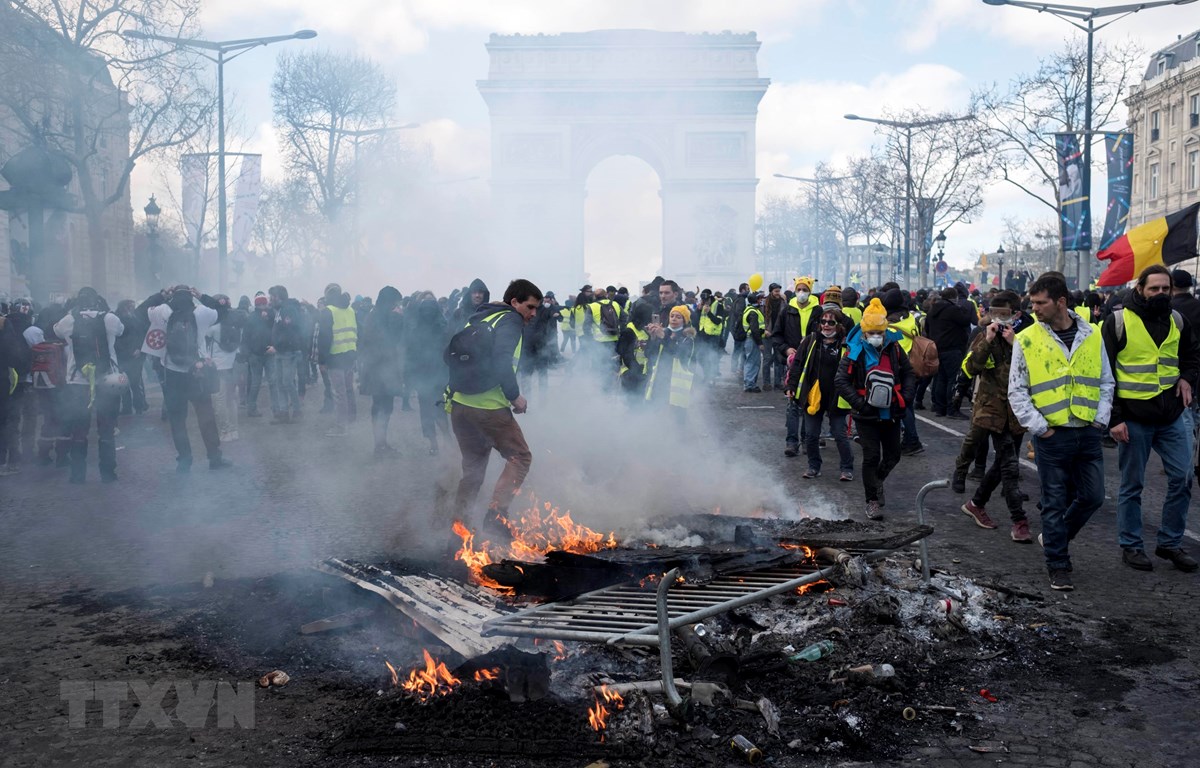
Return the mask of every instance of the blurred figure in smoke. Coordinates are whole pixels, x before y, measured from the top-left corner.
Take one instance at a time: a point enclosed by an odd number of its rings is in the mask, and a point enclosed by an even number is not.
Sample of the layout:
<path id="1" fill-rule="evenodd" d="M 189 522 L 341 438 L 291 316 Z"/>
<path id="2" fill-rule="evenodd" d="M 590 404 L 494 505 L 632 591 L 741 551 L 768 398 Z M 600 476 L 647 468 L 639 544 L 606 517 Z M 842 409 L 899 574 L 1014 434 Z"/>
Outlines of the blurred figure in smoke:
<path id="1" fill-rule="evenodd" d="M 606 289 L 596 289 L 594 300 L 588 304 L 585 319 L 586 335 L 590 340 L 587 347 L 592 357 L 592 365 L 595 372 L 599 375 L 602 389 L 607 390 L 614 385 L 619 363 L 616 353 L 616 342 L 624 323 L 622 309 L 609 295 Z"/>
<path id="2" fill-rule="evenodd" d="M 18 471 L 24 457 L 32 454 L 33 428 L 36 424 L 36 415 L 32 407 L 31 382 L 32 351 L 25 334 L 31 328 L 33 307 L 30 299 L 20 298 L 13 301 L 6 316 L 0 318 L 0 346 L 7 346 L 7 352 L 0 350 L 0 357 L 7 358 L 10 374 L 2 381 L 7 386 L 7 405 L 0 399 L 0 445 L 0 460 L 5 463 L 0 469 L 0 474 L 12 474 Z M 0 373 L 6 363 L 0 361 Z"/>
<path id="3" fill-rule="evenodd" d="M 629 319 L 617 342 L 617 353 L 621 362 L 619 379 L 622 391 L 629 396 L 631 403 L 636 404 L 645 400 L 645 388 L 648 377 L 648 361 L 647 354 L 650 338 L 647 328 L 652 318 L 652 305 L 639 301 L 634 303 L 630 312 Z"/>
<path id="4" fill-rule="evenodd" d="M 282 285 L 270 288 L 273 303 L 276 308 L 275 322 L 272 327 L 270 344 L 267 349 L 267 356 L 271 374 L 271 385 L 270 390 L 274 424 L 283 424 L 299 420 L 302 414 L 299 387 L 300 367 L 304 358 L 306 336 L 303 309 L 297 300 L 290 298 L 286 289 Z"/>
<path id="5" fill-rule="evenodd" d="M 204 341 L 207 332 L 219 319 L 217 301 L 184 285 L 150 296 L 148 312 L 152 324 L 160 322 L 166 328 L 165 357 L 164 403 L 177 455 L 177 473 L 189 473 L 194 459 L 186 423 L 189 402 L 195 412 L 211 471 L 226 468 L 232 465 L 222 457 L 214 409 L 211 396 L 219 388 L 219 380 Z M 202 306 L 196 306 L 196 299 L 200 300 Z"/>
<path id="6" fill-rule="evenodd" d="M 400 292 L 392 286 L 386 286 L 380 290 L 376 301 L 364 325 L 359 363 L 361 372 L 360 385 L 362 394 L 372 398 L 371 417 L 374 440 L 374 452 L 377 457 L 398 453 L 397 449 L 388 443 L 387 435 L 395 398 L 404 392 L 404 318 Z"/>
<path id="7" fill-rule="evenodd" d="M 230 306 L 229 297 L 221 293 L 214 296 L 218 304 L 219 321 L 208 329 L 207 336 L 211 359 L 217 371 L 219 390 L 215 393 L 214 404 L 220 441 L 233 441 L 239 439 L 238 420 L 237 382 L 235 368 L 246 320 L 246 314 Z"/>
<path id="8" fill-rule="evenodd" d="M 691 325 L 691 312 L 685 305 L 670 307 L 667 326 L 652 323 L 647 329 L 650 339 L 647 357 L 651 368 L 644 399 L 659 406 L 666 406 L 677 418 L 681 425 L 685 422 L 687 409 L 690 405 L 693 380 L 692 363 L 695 350 L 695 330 Z"/>
<path id="9" fill-rule="evenodd" d="M 450 324 L 451 332 L 455 333 L 463 328 L 479 308 L 490 301 L 490 292 L 484 282 L 477 277 L 470 284 L 462 296 L 461 302 L 455 311 Z"/>
<path id="10" fill-rule="evenodd" d="M 115 344 L 119 369 L 125 373 L 129 381 L 129 387 L 121 396 L 121 415 L 143 414 L 148 408 L 143 375 L 144 371 L 144 360 L 142 348 L 149 325 L 143 314 L 137 312 L 137 307 L 133 300 L 127 299 L 119 302 L 116 313 L 125 328 Z"/>
<path id="11" fill-rule="evenodd" d="M 70 311 L 54 325 L 54 333 L 66 342 L 66 381 L 62 401 L 63 428 L 70 440 L 70 483 L 85 482 L 88 436 L 94 412 L 98 441 L 99 470 L 102 482 L 112 482 L 117 479 L 115 433 L 120 403 L 120 388 L 106 385 L 119 373 L 114 342 L 124 329 L 121 322 L 93 288 L 83 287 L 69 307 Z"/>
<path id="12" fill-rule="evenodd" d="M 325 435 L 335 437 L 347 435 L 347 426 L 354 418 L 350 400 L 355 396 L 353 384 L 354 366 L 357 356 L 357 344 L 358 328 L 354 312 L 349 306 L 349 295 L 343 292 L 338 284 L 332 283 L 326 286 L 324 296 L 327 306 L 321 311 L 318 321 L 318 361 L 329 374 L 334 403 L 335 424 Z"/>
<path id="13" fill-rule="evenodd" d="M 532 455 L 514 415 L 527 412 L 527 403 L 519 388 L 517 373 L 521 356 L 524 325 L 533 318 L 543 298 L 541 290 L 529 280 L 517 279 L 508 285 L 502 303 L 482 305 L 467 324 L 489 324 L 493 330 L 487 336 L 491 354 L 457 355 L 459 343 L 469 347 L 474 339 L 483 338 L 483 334 L 470 334 L 468 329 L 452 338 L 448 350 L 448 360 L 466 360 L 460 369 L 451 370 L 449 404 L 452 427 L 462 455 L 463 476 L 459 484 L 455 501 L 457 513 L 465 516 L 477 497 L 485 476 L 490 454 L 494 447 L 506 461 L 493 492 L 484 523 L 489 535 L 499 537 L 510 535 L 503 521 L 532 464 Z M 460 390 L 464 381 L 473 382 L 475 391 L 495 381 L 493 386 L 472 395 Z"/>
<path id="14" fill-rule="evenodd" d="M 408 317 L 405 335 L 405 355 L 406 377 L 409 386 L 417 397 L 422 433 L 428 442 L 430 455 L 438 455 L 437 429 L 448 434 L 449 426 L 445 409 L 439 406 L 447 381 L 447 372 L 442 353 L 447 340 L 447 322 L 431 292 L 426 292 L 418 297 Z"/>
<path id="15" fill-rule="evenodd" d="M 701 294 L 700 301 L 697 342 L 697 356 L 702 376 L 706 384 L 716 379 L 719 356 L 718 344 L 726 319 L 724 307 L 719 298 L 714 296 L 710 289 L 705 288 Z"/>
<path id="16" fill-rule="evenodd" d="M 247 318 L 246 325 L 243 335 L 243 348 L 247 365 L 247 384 L 246 393 L 247 417 L 259 417 L 258 402 L 261 386 L 264 376 L 269 376 L 271 371 L 267 357 L 267 350 L 271 345 L 271 336 L 274 323 L 274 310 L 269 305 L 269 301 L 265 293 L 259 292 L 254 299 L 254 306 Z"/>
<path id="17" fill-rule="evenodd" d="M 552 292 L 547 292 L 533 318 L 525 327 L 525 339 L 520 371 L 523 386 L 531 390 L 530 385 L 536 373 L 540 393 L 545 396 L 548 386 L 548 373 L 557 356 L 557 323 L 559 318 L 558 309 Z"/>
<path id="18" fill-rule="evenodd" d="M 69 442 L 62 426 L 61 413 L 66 371 L 65 362 L 65 342 L 54 331 L 54 326 L 67 314 L 62 304 L 52 304 L 43 309 L 37 316 L 36 321 L 24 334 L 32 352 L 31 375 L 37 406 L 37 414 L 42 419 L 36 440 L 37 463 L 44 467 L 56 461 L 59 468 L 68 465 Z M 52 449 L 56 459 L 51 458 Z"/>

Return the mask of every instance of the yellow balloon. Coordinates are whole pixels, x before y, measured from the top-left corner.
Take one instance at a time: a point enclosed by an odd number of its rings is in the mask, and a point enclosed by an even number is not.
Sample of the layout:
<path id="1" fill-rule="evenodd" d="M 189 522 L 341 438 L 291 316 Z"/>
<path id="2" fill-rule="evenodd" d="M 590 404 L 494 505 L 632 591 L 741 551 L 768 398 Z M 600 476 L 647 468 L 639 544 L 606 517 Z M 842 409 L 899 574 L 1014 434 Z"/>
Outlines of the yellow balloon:
<path id="1" fill-rule="evenodd" d="M 748 284 L 751 291 L 756 291 L 760 290 L 765 279 L 761 273 L 753 273 L 748 280 Z"/>

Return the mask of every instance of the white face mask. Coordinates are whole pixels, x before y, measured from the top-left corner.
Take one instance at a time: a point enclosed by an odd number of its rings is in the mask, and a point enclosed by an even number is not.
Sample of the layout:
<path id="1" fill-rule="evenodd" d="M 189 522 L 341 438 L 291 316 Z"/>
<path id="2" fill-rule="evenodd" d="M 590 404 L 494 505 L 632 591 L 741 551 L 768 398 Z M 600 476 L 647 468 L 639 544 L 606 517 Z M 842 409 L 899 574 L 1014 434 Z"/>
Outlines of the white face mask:
<path id="1" fill-rule="evenodd" d="M 807 302 L 810 297 L 810 293 L 807 291 L 800 291 L 796 293 L 797 300 L 801 303 Z"/>
<path id="2" fill-rule="evenodd" d="M 836 329 L 830 328 L 823 328 L 821 331 L 821 335 L 825 338 L 831 338 L 835 337 L 837 332 Z"/>
<path id="3" fill-rule="evenodd" d="M 867 335 L 866 339 L 869 344 L 874 347 L 878 348 L 882 347 L 884 340 L 884 335 Z"/>

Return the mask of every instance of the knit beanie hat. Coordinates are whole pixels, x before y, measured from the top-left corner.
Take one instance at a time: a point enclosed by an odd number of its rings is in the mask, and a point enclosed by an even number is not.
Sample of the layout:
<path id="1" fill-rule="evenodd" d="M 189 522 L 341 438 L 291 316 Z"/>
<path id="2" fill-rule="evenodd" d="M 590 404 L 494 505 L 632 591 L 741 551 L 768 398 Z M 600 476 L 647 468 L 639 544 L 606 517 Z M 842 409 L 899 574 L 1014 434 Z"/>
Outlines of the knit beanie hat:
<path id="1" fill-rule="evenodd" d="M 680 313 L 684 318 L 685 324 L 691 324 L 691 313 L 686 305 L 679 305 L 671 308 L 670 313 Z"/>
<path id="2" fill-rule="evenodd" d="M 835 305 L 838 307 L 842 307 L 842 292 L 840 286 L 832 285 L 827 288 L 823 294 L 822 301 L 822 305 Z"/>
<path id="3" fill-rule="evenodd" d="M 878 298 L 873 298 L 864 311 L 860 325 L 864 332 L 885 332 L 888 326 L 887 314 L 882 304 Z"/>
<path id="4" fill-rule="evenodd" d="M 813 277 L 807 276 L 795 278 L 794 286 L 796 291 L 798 292 L 802 285 L 811 293 L 814 283 Z"/>

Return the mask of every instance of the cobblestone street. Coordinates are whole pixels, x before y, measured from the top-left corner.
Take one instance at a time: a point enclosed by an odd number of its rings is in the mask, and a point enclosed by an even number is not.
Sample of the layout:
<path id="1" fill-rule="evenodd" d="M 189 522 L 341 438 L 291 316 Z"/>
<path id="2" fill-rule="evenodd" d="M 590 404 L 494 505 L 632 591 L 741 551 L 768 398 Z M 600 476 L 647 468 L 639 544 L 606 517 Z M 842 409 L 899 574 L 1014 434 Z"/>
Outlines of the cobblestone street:
<path id="1" fill-rule="evenodd" d="M 100 484 L 93 465 L 87 485 L 68 485 L 63 470 L 30 467 L 0 481 L 0 612 L 0 766 L 89 765 L 376 765 L 388 758 L 330 756 L 322 743 L 373 686 L 361 670 L 287 669 L 293 681 L 283 689 L 250 689 L 254 678 L 210 651 L 220 643 L 196 627 L 240 623 L 267 650 L 278 645 L 313 661 L 295 627 L 316 617 L 289 605 L 286 583 L 321 599 L 323 579 L 309 568 L 324 556 L 370 560 L 440 551 L 448 538 L 449 522 L 435 514 L 443 490 L 456 483 L 458 453 L 451 438 L 436 457 L 425 452 L 416 414 L 397 410 L 392 432 L 413 438 L 398 459 L 373 460 L 365 407 L 347 439 L 323 438 L 326 423 L 310 399 L 303 423 L 277 426 L 245 418 L 239 440 L 225 449 L 235 467 L 214 473 L 199 459 L 191 476 L 175 475 L 173 448 L 155 405 L 145 417 L 121 417 L 117 484 Z M 1064 643 L 1046 652 L 1044 684 L 1032 689 L 1003 680 L 961 680 L 963 690 L 986 688 L 999 699 L 982 715 L 1005 752 L 977 753 L 955 735 L 914 745 L 899 765 L 1012 765 L 1080 768 L 1095 766 L 1193 766 L 1200 749 L 1196 712 L 1200 581 L 1157 559 L 1151 574 L 1122 566 L 1115 533 L 1116 451 L 1105 451 L 1108 500 L 1072 546 L 1075 592 L 1050 591 L 1039 547 L 1010 542 L 999 497 L 992 512 L 1001 529 L 983 530 L 957 508 L 967 497 L 939 489 L 928 497 L 933 567 L 1040 595 Z M 618 431 L 627 412 L 579 414 L 566 402 L 533 398 L 522 423 L 535 456 L 527 489 L 568 494 L 576 475 L 602 491 L 586 498 L 554 498 L 590 526 L 589 510 L 614 509 L 628 518 L 671 512 L 660 500 L 610 480 L 659 460 L 660 449 L 682 448 L 654 471 L 669 484 L 672 463 L 718 443 L 756 461 L 742 463 L 710 493 L 671 492 L 688 510 L 709 509 L 742 494 L 749 501 L 775 487 L 805 508 L 841 511 L 863 521 L 861 483 L 838 483 L 835 474 L 802 481 L 803 458 L 784 459 L 782 395 L 740 393 L 727 375 L 715 386 L 708 417 L 695 412 L 686 434 L 667 434 L 649 451 L 634 443 L 627 455 L 594 472 L 582 466 L 593 454 L 573 451 L 564 435 L 586 441 L 590 420 L 605 419 Z M 104 727 L 98 703 L 82 728 L 73 720 L 62 684 L 167 680 L 241 683 L 240 694 L 253 696 L 253 727 L 218 727 L 213 716 L 204 727 L 131 727 L 136 694 L 123 705 L 120 727 Z M 967 422 L 921 418 L 924 454 L 904 458 L 888 485 L 888 519 L 915 519 L 913 499 L 924 482 L 947 477 Z M 1147 541 L 1153 541 L 1164 484 L 1157 457 L 1151 459 L 1145 500 Z M 247 595 L 244 614 L 216 617 L 204 601 L 206 585 Z M 785 745 L 773 745 L 767 754 L 785 765 L 838 765 L 839 759 L 789 756 Z M 1021 470 L 1032 527 L 1038 532 L 1036 475 L 1029 464 Z M 442 762 L 401 757 L 393 764 L 526 765 L 527 761 Z M 555 376 L 550 395 L 561 398 L 569 385 Z M 832 442 L 825 450 L 827 470 L 836 456 Z M 1196 548 L 1194 520 L 1184 546 Z M 586 765 L 583 759 L 546 765 Z"/>

